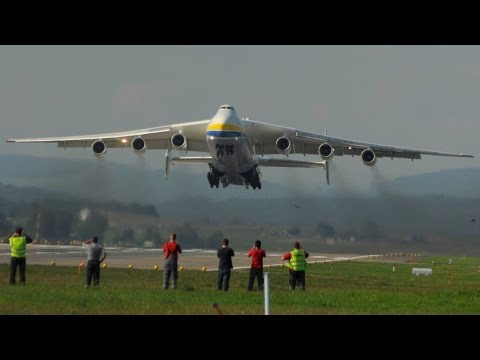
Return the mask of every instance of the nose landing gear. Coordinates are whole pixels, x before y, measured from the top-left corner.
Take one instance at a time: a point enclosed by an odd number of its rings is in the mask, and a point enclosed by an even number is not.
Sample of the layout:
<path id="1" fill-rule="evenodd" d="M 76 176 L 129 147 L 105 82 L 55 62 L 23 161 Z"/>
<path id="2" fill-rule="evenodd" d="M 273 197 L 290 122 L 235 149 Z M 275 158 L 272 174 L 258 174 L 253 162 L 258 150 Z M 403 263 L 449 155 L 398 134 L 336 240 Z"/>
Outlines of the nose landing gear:
<path id="1" fill-rule="evenodd" d="M 211 188 L 213 188 L 215 186 L 217 188 L 219 187 L 220 179 L 224 174 L 216 169 L 212 166 L 210 164 L 210 170 L 207 174 L 207 178 L 209 182 Z"/>

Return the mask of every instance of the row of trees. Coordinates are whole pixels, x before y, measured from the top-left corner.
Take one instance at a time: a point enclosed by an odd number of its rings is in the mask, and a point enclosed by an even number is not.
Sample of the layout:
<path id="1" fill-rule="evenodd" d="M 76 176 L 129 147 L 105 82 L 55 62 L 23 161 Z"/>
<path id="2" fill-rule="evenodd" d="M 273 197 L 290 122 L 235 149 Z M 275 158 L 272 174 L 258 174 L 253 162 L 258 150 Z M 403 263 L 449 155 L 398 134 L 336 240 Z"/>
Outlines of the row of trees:
<path id="1" fill-rule="evenodd" d="M 140 226 L 135 228 L 127 227 L 113 227 L 109 225 L 108 217 L 100 210 L 92 210 L 87 212 L 88 216 L 81 216 L 79 211 L 75 211 L 60 208 L 40 206 L 36 205 L 35 207 L 31 207 L 27 216 L 13 221 L 0 211 L 0 237 L 5 240 L 12 234 L 17 223 L 22 225 L 29 235 L 35 238 L 38 232 L 40 242 L 46 240 L 53 244 L 60 240 L 67 244 L 74 240 L 85 240 L 94 235 L 100 236 L 101 242 L 108 246 L 132 246 L 141 247 L 146 246 L 161 247 L 162 243 L 167 241 L 169 233 L 166 229 L 153 226 Z M 217 230 L 209 235 L 201 236 L 192 224 L 187 223 L 177 226 L 170 230 L 176 232 L 178 237 L 185 248 L 216 248 L 224 237 L 223 232 Z"/>
<path id="2" fill-rule="evenodd" d="M 338 232 L 333 225 L 324 222 L 320 222 L 315 226 L 314 230 L 307 233 L 301 229 L 301 227 L 294 225 L 287 229 L 288 233 L 294 236 L 319 236 L 323 238 L 330 238 L 341 237 L 339 238 L 352 237 L 357 238 L 362 240 L 375 241 L 383 237 L 383 235 L 375 221 L 367 221 L 362 223 L 350 230 L 345 232 Z"/>

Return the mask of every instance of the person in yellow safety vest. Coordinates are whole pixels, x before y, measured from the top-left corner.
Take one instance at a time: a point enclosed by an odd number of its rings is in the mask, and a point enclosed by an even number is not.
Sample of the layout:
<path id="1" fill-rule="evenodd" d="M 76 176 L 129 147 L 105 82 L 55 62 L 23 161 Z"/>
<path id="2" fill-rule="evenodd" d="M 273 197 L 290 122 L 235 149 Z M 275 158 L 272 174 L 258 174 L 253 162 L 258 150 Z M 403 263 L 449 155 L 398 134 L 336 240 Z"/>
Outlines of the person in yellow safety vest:
<path id="1" fill-rule="evenodd" d="M 305 272 L 307 265 L 306 258 L 309 258 L 309 253 L 302 249 L 299 242 L 295 241 L 293 250 L 284 254 L 281 259 L 284 260 L 284 265 L 289 268 L 289 290 L 294 290 L 297 283 L 300 290 L 305 290 Z"/>
<path id="2" fill-rule="evenodd" d="M 26 258 L 26 243 L 32 243 L 32 238 L 24 234 L 22 227 L 18 226 L 14 235 L 9 238 L 9 242 L 11 250 L 10 273 L 10 285 L 15 285 L 15 281 L 17 266 L 19 267 L 20 277 L 19 283 L 25 285 Z"/>

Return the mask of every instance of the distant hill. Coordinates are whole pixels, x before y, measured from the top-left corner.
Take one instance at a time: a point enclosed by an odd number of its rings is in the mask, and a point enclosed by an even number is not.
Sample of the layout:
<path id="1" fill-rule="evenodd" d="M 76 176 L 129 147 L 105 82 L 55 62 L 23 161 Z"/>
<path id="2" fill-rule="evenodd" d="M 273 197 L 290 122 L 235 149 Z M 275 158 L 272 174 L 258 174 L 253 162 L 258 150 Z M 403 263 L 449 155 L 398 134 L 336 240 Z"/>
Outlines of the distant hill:
<path id="1" fill-rule="evenodd" d="M 395 179 L 390 183 L 391 187 L 402 194 L 413 195 L 438 195 L 453 196 L 471 198 L 480 198 L 480 168 L 468 168 L 466 169 L 457 169 L 447 170 L 411 176 L 403 176 Z"/>
<path id="2" fill-rule="evenodd" d="M 389 241 L 388 246 L 409 246 L 414 243 L 424 249 L 452 251 L 459 253 L 480 252 L 480 184 L 480 169 L 459 169 L 399 178 L 387 183 L 379 183 L 373 191 L 354 195 L 346 194 L 318 193 L 306 196 L 290 193 L 288 188 L 267 182 L 264 190 L 254 191 L 236 187 L 225 189 L 210 189 L 202 173 L 189 173 L 178 167 L 174 169 L 171 177 L 165 182 L 162 171 L 146 169 L 139 164 L 127 165 L 98 161 L 35 158 L 31 156 L 0 155 L 0 213 L 10 216 L 23 215 L 33 200 L 59 209 L 70 208 L 94 207 L 133 214 L 128 216 L 131 221 L 137 221 L 136 215 L 152 213 L 151 207 L 128 204 L 134 202 L 154 205 L 159 223 L 176 224 L 192 223 L 197 228 L 222 231 L 230 236 L 245 236 L 252 239 L 271 234 L 272 228 L 280 234 L 291 230 L 308 237 L 319 227 L 332 226 L 338 234 L 361 234 L 369 231 L 378 232 Z M 342 244 L 349 251 L 362 249 L 363 243 Z M 372 245 L 375 252 L 385 241 L 373 239 Z M 235 228 L 238 224 L 252 232 L 245 235 Z M 326 246 L 324 241 L 317 246 Z"/>
<path id="3" fill-rule="evenodd" d="M 189 172 L 177 165 L 172 168 L 168 180 L 164 178 L 163 169 L 155 170 L 149 169 L 140 161 L 134 165 L 119 164 L 106 160 L 95 159 L 83 160 L 76 160 L 61 158 L 49 158 L 21 155 L 0 155 L 0 183 L 21 186 L 34 187 L 56 192 L 62 192 L 81 197 L 85 197 L 97 200 L 117 200 L 127 202 L 139 202 L 156 203 L 185 196 L 197 196 L 200 192 L 196 189 L 202 189 L 202 195 L 217 200 L 233 198 L 249 199 L 274 198 L 284 196 L 289 190 L 281 185 L 262 180 L 263 187 L 261 191 L 249 189 L 237 186 L 230 186 L 226 192 L 215 188 L 211 189 L 206 178 L 207 168 L 203 171 Z"/>
<path id="4" fill-rule="evenodd" d="M 210 189 L 206 177 L 207 169 L 174 166 L 167 181 L 164 178 L 163 169 L 150 170 L 140 161 L 132 166 L 99 159 L 77 160 L 61 158 L 47 158 L 23 155 L 0 155 L 0 183 L 39 188 L 55 192 L 62 192 L 77 196 L 98 200 L 117 200 L 127 202 L 157 203 L 182 197 L 202 196 L 216 201 L 234 198 L 243 199 L 273 199 L 288 196 L 292 188 L 264 180 L 261 192 L 232 185 L 227 189 Z M 472 198 L 480 198 L 480 168 L 469 168 L 448 170 L 411 176 L 402 176 L 367 191 L 363 195 L 422 195 L 439 195 Z M 322 194 L 336 197 L 335 193 L 318 191 L 318 195 Z"/>

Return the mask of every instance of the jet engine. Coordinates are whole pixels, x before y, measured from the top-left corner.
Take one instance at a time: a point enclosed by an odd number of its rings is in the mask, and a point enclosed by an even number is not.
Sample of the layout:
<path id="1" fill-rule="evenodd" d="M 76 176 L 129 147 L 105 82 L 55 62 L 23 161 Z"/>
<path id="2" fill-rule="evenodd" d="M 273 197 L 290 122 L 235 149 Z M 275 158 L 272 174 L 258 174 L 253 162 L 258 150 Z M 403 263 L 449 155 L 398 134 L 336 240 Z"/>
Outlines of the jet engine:
<path id="1" fill-rule="evenodd" d="M 98 140 L 92 143 L 92 151 L 95 153 L 93 154 L 99 158 L 103 157 L 106 153 L 107 149 L 106 145 L 102 140 Z"/>
<path id="2" fill-rule="evenodd" d="M 364 150 L 363 150 L 361 154 L 361 157 L 364 164 L 368 166 L 372 166 L 376 164 L 377 160 L 377 158 L 373 150 L 372 150 L 368 148 Z"/>
<path id="3" fill-rule="evenodd" d="M 291 143 L 289 139 L 285 137 L 281 137 L 276 140 L 276 144 L 277 150 L 280 154 L 286 155 L 290 153 L 292 148 Z"/>
<path id="4" fill-rule="evenodd" d="M 187 148 L 187 140 L 184 135 L 180 134 L 182 133 L 176 133 L 178 134 L 173 135 L 171 139 L 171 143 L 173 147 L 174 148 L 178 150 L 186 150 Z"/>
<path id="5" fill-rule="evenodd" d="M 319 154 L 323 160 L 330 160 L 333 158 L 334 154 L 334 148 L 328 143 L 324 143 L 319 146 L 318 151 Z"/>
<path id="6" fill-rule="evenodd" d="M 147 146 L 145 140 L 141 137 L 136 137 L 132 140 L 131 145 L 131 146 L 135 153 L 140 154 L 144 153 L 147 149 Z"/>

